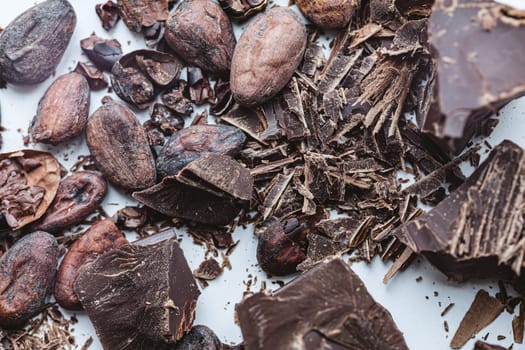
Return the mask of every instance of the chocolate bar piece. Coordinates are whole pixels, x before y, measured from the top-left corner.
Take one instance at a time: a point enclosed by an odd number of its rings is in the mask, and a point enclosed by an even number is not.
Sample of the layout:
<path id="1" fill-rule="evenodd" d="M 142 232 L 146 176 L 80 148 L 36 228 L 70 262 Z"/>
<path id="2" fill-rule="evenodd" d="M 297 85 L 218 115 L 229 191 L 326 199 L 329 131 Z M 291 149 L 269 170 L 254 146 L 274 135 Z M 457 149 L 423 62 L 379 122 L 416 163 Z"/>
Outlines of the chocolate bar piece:
<path id="1" fill-rule="evenodd" d="M 143 349 L 160 350 L 169 349 L 168 344 L 173 344 L 191 329 L 195 315 L 196 302 L 200 293 L 181 249 L 175 240 L 171 239 L 151 245 L 143 241 L 140 245 L 132 244 L 113 250 L 101 256 L 91 264 L 83 268 L 75 286 L 75 290 L 96 330 L 104 349 L 119 349 L 136 350 Z"/>
<path id="2" fill-rule="evenodd" d="M 523 267 L 523 257 L 525 253 L 525 229 L 523 201 L 525 194 L 525 151 L 511 141 L 504 141 L 492 150 L 491 154 L 465 182 L 429 212 L 399 227 L 392 233 L 416 253 L 422 253 L 436 266 L 451 279 L 461 281 L 471 278 L 497 277 L 503 279 L 519 276 Z"/>
<path id="3" fill-rule="evenodd" d="M 398 329 L 388 311 L 375 302 L 358 276 L 340 259 L 334 259 L 314 267 L 271 295 L 257 293 L 238 304 L 236 309 L 246 349 L 330 349 L 337 350 L 342 349 L 363 350 L 368 349 L 397 350 L 408 349 L 402 334 Z"/>
<path id="4" fill-rule="evenodd" d="M 420 98 L 425 99 L 419 112 L 423 115 L 422 130 L 430 133 L 443 140 L 445 148 L 453 153 L 459 153 L 473 136 L 482 132 L 484 121 L 513 99 L 525 94 L 525 57 L 523 53 L 525 38 L 525 12 L 487 0 L 460 0 L 454 1 L 436 0 L 429 22 L 429 43 L 434 62 L 426 92 Z"/>

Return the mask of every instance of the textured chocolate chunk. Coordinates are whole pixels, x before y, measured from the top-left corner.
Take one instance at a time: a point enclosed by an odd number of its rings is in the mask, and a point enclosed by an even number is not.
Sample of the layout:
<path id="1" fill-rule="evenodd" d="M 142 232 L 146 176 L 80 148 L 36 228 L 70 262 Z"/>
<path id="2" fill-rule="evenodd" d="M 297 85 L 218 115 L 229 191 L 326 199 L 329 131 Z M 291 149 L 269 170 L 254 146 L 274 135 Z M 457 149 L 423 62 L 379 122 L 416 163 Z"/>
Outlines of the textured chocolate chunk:
<path id="1" fill-rule="evenodd" d="M 389 312 L 374 301 L 357 275 L 340 259 L 336 259 L 319 265 L 295 279 L 271 295 L 258 293 L 246 299 L 237 306 L 237 313 L 247 349 L 338 349 L 367 350 L 372 349 L 383 350 L 408 349 L 402 334 L 397 328 Z"/>
<path id="2" fill-rule="evenodd" d="M 177 242 L 172 239 L 152 245 L 128 245 L 111 251 L 101 256 L 91 264 L 82 269 L 75 285 L 75 290 L 90 318 L 105 349 L 168 349 L 167 344 L 173 344 L 191 329 L 195 314 L 196 301 L 200 294 L 191 271 Z"/>
<path id="3" fill-rule="evenodd" d="M 427 213 L 395 230 L 393 234 L 415 252 L 422 253 L 443 272 L 450 278 L 461 281 L 472 277 L 482 278 L 497 276 L 502 278 L 520 274 L 523 267 L 522 257 L 525 252 L 523 247 L 524 233 L 523 210 L 522 205 L 525 192 L 525 153 L 520 147 L 509 141 L 504 141 L 493 149 L 487 160 L 459 187 L 438 205 Z"/>

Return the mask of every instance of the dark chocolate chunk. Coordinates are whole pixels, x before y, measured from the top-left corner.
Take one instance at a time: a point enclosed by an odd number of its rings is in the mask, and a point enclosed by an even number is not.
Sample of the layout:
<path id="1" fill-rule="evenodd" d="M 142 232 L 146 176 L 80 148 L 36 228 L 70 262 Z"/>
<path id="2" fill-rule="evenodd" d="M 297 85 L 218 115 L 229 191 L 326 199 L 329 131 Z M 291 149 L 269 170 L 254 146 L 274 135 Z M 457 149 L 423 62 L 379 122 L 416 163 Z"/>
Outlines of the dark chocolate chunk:
<path id="1" fill-rule="evenodd" d="M 455 152 L 461 151 L 473 135 L 480 133 L 484 121 L 511 100 L 525 94 L 525 72 L 519 68 L 525 66 L 525 58 L 522 52 L 521 46 L 516 44 L 525 42 L 525 13 L 492 1 L 476 0 L 457 0 L 451 5 L 444 1 L 436 1 L 429 21 L 429 40 L 435 63 L 435 71 L 431 73 L 426 95 L 426 101 L 422 129 L 443 140 L 445 149 Z"/>
<path id="2" fill-rule="evenodd" d="M 83 268 L 75 284 L 75 290 L 81 302 L 94 326 L 105 349 L 168 349 L 167 344 L 173 344 L 191 329 L 194 318 L 197 299 L 200 293 L 181 249 L 175 240 L 171 239 L 154 245 L 137 245 L 131 244 L 111 251 L 99 257 L 91 264 Z"/>
<path id="3" fill-rule="evenodd" d="M 122 55 L 122 51 L 121 44 L 115 39 L 104 39 L 93 34 L 91 36 L 85 39 L 81 40 L 80 44 L 83 51 L 93 64 L 102 70 L 110 71 L 116 61 L 118 61 Z"/>
<path id="4" fill-rule="evenodd" d="M 320 349 L 319 344 L 325 344 L 324 349 L 345 349 L 360 350 L 379 349 L 383 350 L 408 349 L 402 334 L 396 326 L 389 312 L 374 301 L 357 275 L 339 258 L 318 265 L 270 295 L 258 293 L 242 301 L 236 308 L 246 347 L 250 349 Z"/>
<path id="5" fill-rule="evenodd" d="M 466 181 L 438 205 L 427 213 L 407 223 L 392 233 L 415 252 L 424 254 L 428 259 L 450 278 L 461 281 L 469 278 L 512 277 L 512 273 L 519 276 L 523 267 L 521 256 L 524 252 L 521 242 L 524 238 L 524 224 L 521 219 L 523 214 L 521 207 L 522 196 L 525 191 L 525 172 L 522 167 L 525 162 L 525 153 L 520 147 L 509 141 L 504 141 L 493 149 L 488 158 Z"/>

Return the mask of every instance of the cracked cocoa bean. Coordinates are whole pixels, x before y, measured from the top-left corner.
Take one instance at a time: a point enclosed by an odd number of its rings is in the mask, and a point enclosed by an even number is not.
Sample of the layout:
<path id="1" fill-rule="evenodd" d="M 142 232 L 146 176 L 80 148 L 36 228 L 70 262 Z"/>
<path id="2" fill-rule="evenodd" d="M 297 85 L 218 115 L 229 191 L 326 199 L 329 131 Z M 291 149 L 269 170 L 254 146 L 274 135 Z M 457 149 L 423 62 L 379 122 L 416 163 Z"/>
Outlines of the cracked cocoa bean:
<path id="1" fill-rule="evenodd" d="M 82 267 L 90 263 L 99 255 L 127 244 L 129 244 L 122 232 L 109 220 L 103 220 L 94 224 L 78 239 L 72 244 L 68 252 L 65 256 L 59 268 L 54 292 L 57 302 L 66 309 L 77 310 L 81 309 L 81 304 L 73 288 Z"/>
<path id="2" fill-rule="evenodd" d="M 43 81 L 53 74 L 61 59 L 69 43 L 76 25 L 76 16 L 73 8 L 67 0 L 47 0 L 27 10 L 11 22 L 5 29 L 0 37 L 0 78 L 11 84 L 36 84 Z"/>
<path id="3" fill-rule="evenodd" d="M 5 253 L 0 259 L 0 327 L 17 327 L 21 326 L 32 317 L 42 311 L 47 304 L 48 300 L 52 293 L 55 280 L 59 253 L 58 243 L 54 237 L 44 232 L 35 232 L 22 238 Z"/>
<path id="4" fill-rule="evenodd" d="M 31 135 L 34 142 L 39 142 L 55 145 L 70 140 L 80 134 L 84 129 L 87 122 L 89 112 L 90 92 L 90 88 L 88 82 L 82 75 L 73 72 L 61 76 L 50 86 L 40 101 L 38 105 L 37 113 L 33 120 L 31 130 Z"/>
<path id="5" fill-rule="evenodd" d="M 79 171 L 61 181 L 56 195 L 51 205 L 44 216 L 37 222 L 31 226 L 31 230 L 40 230 L 52 233 L 55 233 L 79 223 L 95 211 L 104 198 L 107 188 L 106 182 L 99 172 L 91 171 Z"/>
<path id="6" fill-rule="evenodd" d="M 86 130 L 86 140 L 97 167 L 110 182 L 121 188 L 131 190 L 145 189 L 154 185 L 156 177 L 155 163 L 145 131 L 134 113 L 126 107 L 109 99 L 105 104 L 95 111 L 88 122 Z"/>

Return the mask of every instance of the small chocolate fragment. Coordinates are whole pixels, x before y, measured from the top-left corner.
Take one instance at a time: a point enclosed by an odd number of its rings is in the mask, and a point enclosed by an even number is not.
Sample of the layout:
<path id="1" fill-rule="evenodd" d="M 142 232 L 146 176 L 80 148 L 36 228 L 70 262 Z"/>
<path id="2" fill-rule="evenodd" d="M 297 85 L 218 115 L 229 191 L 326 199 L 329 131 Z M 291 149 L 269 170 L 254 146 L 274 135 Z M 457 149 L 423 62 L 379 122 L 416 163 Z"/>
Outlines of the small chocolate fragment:
<path id="1" fill-rule="evenodd" d="M 108 86 L 108 81 L 101 70 L 98 69 L 95 65 L 90 62 L 78 62 L 78 63 L 74 71 L 75 72 L 82 75 L 86 78 L 89 85 L 90 89 L 94 91 L 98 91 L 104 89 Z"/>
<path id="2" fill-rule="evenodd" d="M 192 328 L 180 341 L 179 340 L 173 349 L 174 350 L 226 350 L 219 339 L 213 331 L 207 327 L 202 325 L 197 325 Z"/>
<path id="3" fill-rule="evenodd" d="M 211 258 L 204 261 L 199 265 L 198 269 L 193 272 L 194 277 L 199 279 L 206 280 L 214 280 L 223 273 L 223 268 L 215 259 Z"/>
<path id="4" fill-rule="evenodd" d="M 101 4 L 97 4 L 95 7 L 96 12 L 100 19 L 102 23 L 103 28 L 108 31 L 112 29 L 116 24 L 120 18 L 118 7 L 113 1 L 109 0 L 106 2 Z"/>
<path id="5" fill-rule="evenodd" d="M 191 329 L 194 320 L 196 303 L 200 293 L 183 253 L 176 241 L 171 239 L 154 245 L 140 245 L 130 244 L 111 251 L 99 257 L 91 264 L 82 269 L 75 285 L 75 291 L 94 326 L 105 349 L 120 349 L 125 348 L 130 350 L 151 349 L 166 349 L 168 344 L 175 344 L 187 332 Z"/>
<path id="6" fill-rule="evenodd" d="M 507 348 L 495 345 L 491 345 L 480 341 L 477 341 L 473 350 L 507 350 Z"/>
<path id="7" fill-rule="evenodd" d="M 260 12 L 263 12 L 266 8 L 268 4 L 268 0 L 219 0 L 219 3 L 223 9 L 228 15 L 232 19 L 236 21 L 242 21 L 246 20 Z"/>
<path id="8" fill-rule="evenodd" d="M 462 347 L 474 336 L 480 331 L 494 321 L 503 311 L 505 306 L 497 298 L 491 297 L 485 290 L 479 290 L 472 304 L 460 324 L 460 325 L 453 338 L 450 345 L 454 349 L 458 349 Z"/>
<path id="9" fill-rule="evenodd" d="M 0 259 L 0 327 L 20 327 L 28 320 L 43 310 L 52 294 L 56 273 L 59 255 L 58 243 L 54 237 L 44 232 L 34 232 L 18 240 Z"/>
<path id="10" fill-rule="evenodd" d="M 93 33 L 90 37 L 81 40 L 80 44 L 83 51 L 93 64 L 102 70 L 111 71 L 112 68 L 115 62 L 119 60 L 122 54 L 121 44 L 115 39 L 105 39 L 97 36 Z"/>
<path id="11" fill-rule="evenodd" d="M 237 305 L 236 309 L 246 348 L 251 349 L 359 349 L 408 350 L 406 343 L 388 311 L 374 301 L 357 275 L 339 258 L 318 265 L 270 295 L 258 293 L 246 299 Z"/>
<path id="12" fill-rule="evenodd" d="M 480 133 L 484 121 L 511 100 L 525 94 L 525 72 L 517 67 L 525 66 L 525 59 L 520 46 L 515 43 L 525 42 L 525 13 L 497 3 L 493 1 L 475 0 L 458 0 L 451 6 L 447 1 L 437 0 L 434 5 L 429 23 L 429 41 L 435 62 L 426 93 L 426 101 L 422 113 L 423 118 L 421 129 L 443 140 L 445 150 L 457 153 L 463 149 L 472 136 Z"/>
<path id="13" fill-rule="evenodd" d="M 169 18 L 169 0 L 118 0 L 117 3 L 121 17 L 130 31 L 138 33 L 141 32 L 143 27 L 149 27 L 158 22 L 165 21 Z"/>
<path id="14" fill-rule="evenodd" d="M 521 218 L 523 211 L 521 207 L 522 195 L 525 191 L 525 171 L 522 166 L 525 162 L 525 153 L 520 147 L 509 141 L 504 141 L 493 149 L 489 156 L 464 184 L 459 187 L 429 212 L 397 228 L 392 234 L 397 237 L 414 252 L 423 254 L 437 267 L 450 278 L 461 281 L 471 278 L 480 278 L 497 277 L 503 279 L 519 276 L 523 267 L 521 256 L 524 252 L 520 242 L 524 239 L 524 224 Z"/>
<path id="15" fill-rule="evenodd" d="M 95 211 L 105 197 L 107 186 L 106 182 L 99 172 L 91 171 L 79 171 L 64 179 L 60 183 L 55 197 L 53 201 L 43 217 L 38 221 L 30 226 L 32 231 L 40 230 L 52 233 L 57 233 L 64 229 L 68 228 L 79 223 Z"/>
<path id="16" fill-rule="evenodd" d="M 81 306 L 80 302 L 73 288 L 82 268 L 94 260 L 99 256 L 110 250 L 126 245 L 128 242 L 120 230 L 109 220 L 103 220 L 94 224 L 78 239 L 72 244 L 62 262 L 58 271 L 54 294 L 57 301 L 62 307 L 72 310 L 80 310 Z"/>
<path id="17" fill-rule="evenodd" d="M 160 152 L 157 161 L 157 169 L 160 177 L 175 175 L 184 167 L 191 162 L 197 159 L 205 153 L 216 153 L 233 157 L 237 156 L 240 150 L 246 141 L 246 137 L 242 131 L 235 127 L 224 125 L 195 125 L 181 130 L 172 135 Z"/>

